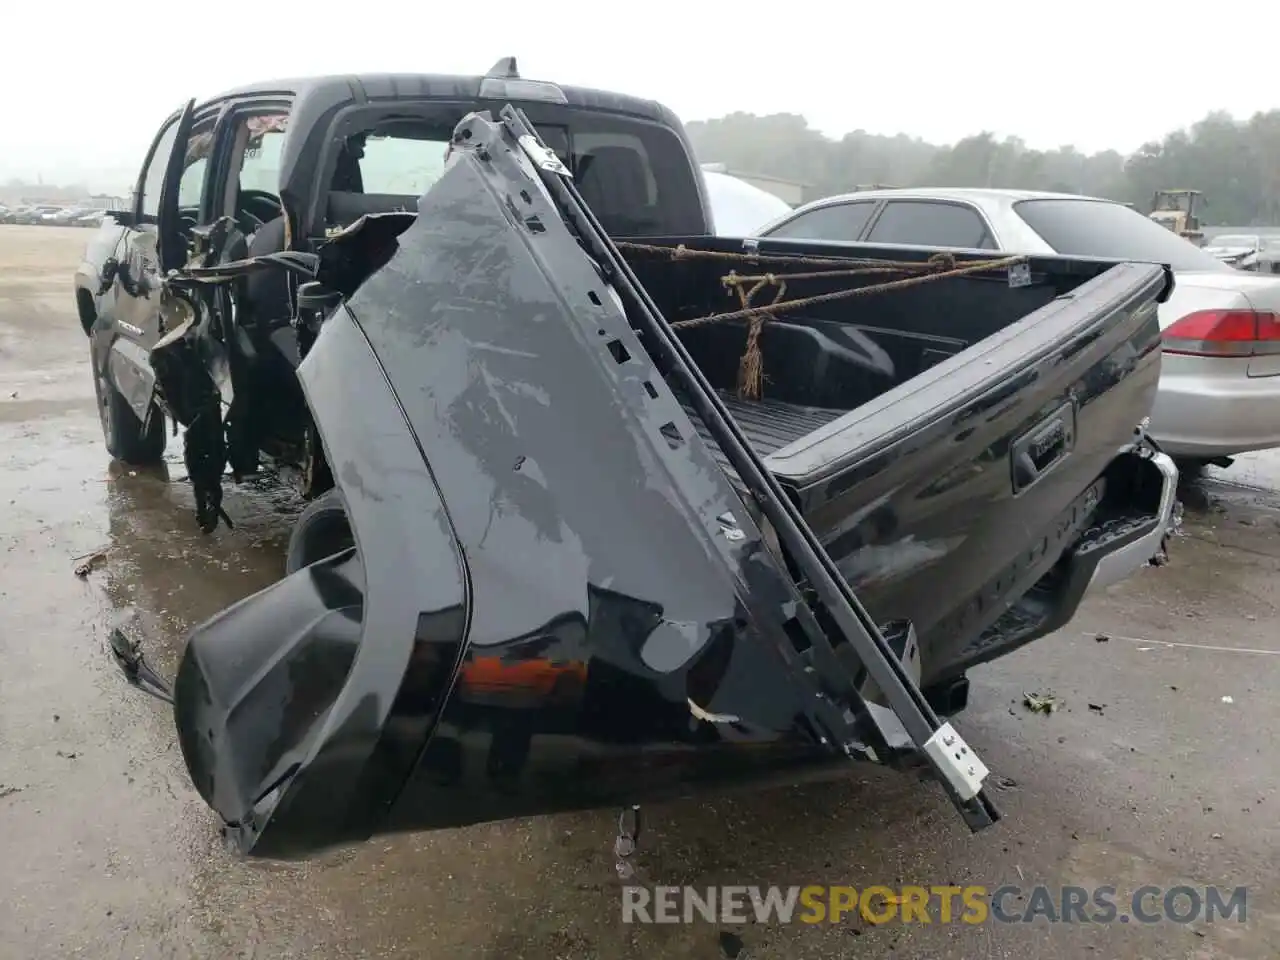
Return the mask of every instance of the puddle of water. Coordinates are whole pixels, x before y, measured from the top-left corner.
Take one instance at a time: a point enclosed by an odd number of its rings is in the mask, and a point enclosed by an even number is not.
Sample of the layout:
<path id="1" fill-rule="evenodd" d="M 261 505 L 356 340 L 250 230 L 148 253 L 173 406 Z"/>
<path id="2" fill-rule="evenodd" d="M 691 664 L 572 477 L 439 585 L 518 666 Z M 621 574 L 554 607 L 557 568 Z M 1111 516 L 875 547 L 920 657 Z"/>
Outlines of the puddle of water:
<path id="1" fill-rule="evenodd" d="M 1254 551 L 1280 556 L 1280 540 L 1275 536 L 1280 530 L 1280 451 L 1265 451 L 1242 455 L 1229 468 L 1207 467 L 1198 477 L 1184 474 L 1179 485 L 1178 495 L 1184 506 L 1187 535 L 1209 536 L 1215 539 L 1224 534 L 1236 545 Z"/>

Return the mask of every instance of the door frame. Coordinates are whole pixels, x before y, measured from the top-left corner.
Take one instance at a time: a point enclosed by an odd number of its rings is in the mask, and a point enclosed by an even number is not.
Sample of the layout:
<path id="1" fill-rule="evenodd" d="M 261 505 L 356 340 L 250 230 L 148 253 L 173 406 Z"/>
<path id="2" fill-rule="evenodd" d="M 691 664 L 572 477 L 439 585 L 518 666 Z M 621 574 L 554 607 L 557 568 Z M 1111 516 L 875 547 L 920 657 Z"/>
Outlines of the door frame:
<path id="1" fill-rule="evenodd" d="M 167 162 L 161 188 L 156 222 L 157 234 L 157 256 L 161 278 L 171 270 L 179 268 L 185 261 L 185 248 L 180 227 L 179 206 L 179 190 L 189 141 L 195 118 L 195 99 L 190 99 L 179 115 L 176 133 Z"/>

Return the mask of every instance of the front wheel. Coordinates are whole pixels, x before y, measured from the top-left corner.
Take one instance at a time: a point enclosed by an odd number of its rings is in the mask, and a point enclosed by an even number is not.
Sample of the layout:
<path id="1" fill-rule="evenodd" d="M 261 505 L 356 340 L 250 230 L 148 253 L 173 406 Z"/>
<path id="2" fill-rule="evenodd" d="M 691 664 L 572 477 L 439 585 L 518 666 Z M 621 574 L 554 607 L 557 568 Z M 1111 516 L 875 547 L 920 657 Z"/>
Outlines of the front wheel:
<path id="1" fill-rule="evenodd" d="M 161 462 L 166 446 L 165 419 L 158 406 L 152 405 L 145 427 L 125 398 L 106 375 L 97 368 L 91 357 L 98 411 L 108 453 L 115 459 L 132 466 L 149 466 Z"/>
<path id="2" fill-rule="evenodd" d="M 336 489 L 331 489 L 308 504 L 299 515 L 291 533 L 286 554 L 286 575 L 290 575 L 316 562 L 355 546 L 355 541 L 341 496 Z"/>

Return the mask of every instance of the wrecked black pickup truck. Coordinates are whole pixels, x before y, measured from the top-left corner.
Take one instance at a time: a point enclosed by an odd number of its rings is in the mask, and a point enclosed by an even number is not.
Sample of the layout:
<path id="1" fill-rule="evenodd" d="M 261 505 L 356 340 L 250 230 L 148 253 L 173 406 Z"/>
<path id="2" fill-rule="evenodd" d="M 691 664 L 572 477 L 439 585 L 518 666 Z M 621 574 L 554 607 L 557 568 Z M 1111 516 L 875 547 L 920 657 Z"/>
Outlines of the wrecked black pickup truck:
<path id="1" fill-rule="evenodd" d="M 222 820 L 233 848 L 255 856 L 294 858 L 377 835 L 641 801 L 716 786 L 838 774 L 854 759 L 926 764 L 974 830 L 999 818 L 982 785 L 988 770 L 946 718 L 964 707 L 966 670 L 1063 626 L 1086 595 L 1161 557 L 1174 515 L 1176 469 L 1142 434 L 1161 368 L 1156 307 L 1173 282 L 1162 265 L 713 238 L 693 159 L 636 167 L 611 144 L 594 156 L 573 146 L 573 122 L 535 121 L 522 94 L 505 104 L 477 105 L 452 128 L 439 174 L 417 202 L 377 211 L 375 194 L 354 222 L 284 250 L 248 255 L 233 217 L 193 224 L 186 263 L 152 280 L 164 332 L 146 352 L 108 346 L 104 389 L 129 355 L 145 357 L 139 401 L 184 425 L 187 465 L 205 497 L 216 497 L 231 443 L 262 401 L 258 331 L 241 323 L 248 280 L 289 279 L 294 380 L 329 481 L 299 518 L 283 579 L 204 622 L 190 634 L 172 690 L 179 742 L 194 786 Z M 663 197 L 689 193 L 700 229 L 661 232 Z M 612 119 L 664 131 L 668 144 L 685 142 L 673 117 L 649 104 Z M 164 250 L 183 158 L 176 147 L 155 232 Z M 623 102 L 570 92 L 564 115 Z M 318 209 L 316 200 L 284 193 L 285 209 Z M 127 672 L 140 676 L 136 650 L 115 650 Z M 397 130 L 409 131 L 414 111 L 395 103 Z M 333 118 L 300 102 L 292 115 Z"/>

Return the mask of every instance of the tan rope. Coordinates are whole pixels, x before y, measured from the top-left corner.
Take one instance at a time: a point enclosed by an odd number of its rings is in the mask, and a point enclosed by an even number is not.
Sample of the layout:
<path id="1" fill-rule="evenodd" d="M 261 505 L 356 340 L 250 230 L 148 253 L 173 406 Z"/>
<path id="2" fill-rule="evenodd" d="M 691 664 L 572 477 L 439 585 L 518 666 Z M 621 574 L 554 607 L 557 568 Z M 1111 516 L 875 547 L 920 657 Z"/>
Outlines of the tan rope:
<path id="1" fill-rule="evenodd" d="M 739 364 L 738 393 L 742 399 L 760 399 L 763 388 L 763 356 L 759 341 L 765 322 L 779 313 L 838 300 L 912 287 L 935 281 L 1007 268 L 1028 262 L 1025 255 L 973 261 L 957 267 L 954 255 L 944 252 L 936 253 L 926 261 L 890 261 L 867 258 L 825 258 L 693 249 L 681 244 L 674 247 L 620 241 L 615 244 L 619 249 L 660 255 L 672 260 L 701 258 L 753 264 L 780 263 L 791 265 L 836 266 L 840 268 L 782 274 L 769 273 L 742 275 L 733 270 L 721 279 L 725 287 L 737 292 L 741 309 L 671 323 L 672 328 L 683 329 L 715 323 L 745 320 L 749 323 L 745 347 Z M 903 278 L 791 300 L 784 301 L 788 281 L 817 280 L 901 273 L 913 274 Z M 756 305 L 753 300 L 762 290 L 775 285 L 778 290 L 770 304 Z"/>
<path id="2" fill-rule="evenodd" d="M 838 265 L 847 267 L 851 264 L 859 264 L 883 268 L 892 267 L 906 270 L 931 268 L 929 262 L 913 261 L 886 261 L 881 259 L 852 257 L 836 258 L 708 250 L 690 248 L 683 244 L 672 247 L 616 240 L 615 244 L 620 250 L 656 254 L 672 260 L 693 259 L 714 259 L 739 262 L 800 264 L 809 265 Z"/>
<path id="3" fill-rule="evenodd" d="M 1023 255 L 1005 258 L 973 262 L 953 269 L 913 276 L 898 280 L 823 294 L 731 312 L 714 314 L 673 323 L 672 327 L 678 329 L 704 325 L 709 323 L 739 321 L 748 318 L 758 312 L 771 317 L 783 312 L 837 300 L 912 287 L 939 280 L 969 275 L 1014 266 L 1028 261 Z"/>
<path id="4" fill-rule="evenodd" d="M 954 256 L 948 253 L 937 253 L 930 257 L 928 261 L 906 265 L 887 261 L 865 261 L 875 264 L 874 266 L 863 266 L 847 269 L 789 273 L 784 275 L 790 280 L 822 279 L 875 274 L 906 272 L 906 267 L 935 271 L 952 269 L 956 266 Z M 761 277 L 748 275 L 744 280 L 755 280 Z M 773 277 L 777 275 L 770 273 L 761 276 Z"/>
<path id="5" fill-rule="evenodd" d="M 753 310 L 748 331 L 746 346 L 739 365 L 738 392 L 741 399 L 760 399 L 763 387 L 763 357 L 759 344 L 759 340 L 767 315 L 751 308 L 754 296 L 767 286 L 774 285 L 778 288 L 771 304 L 778 304 L 786 291 L 786 280 L 780 281 L 772 274 L 759 277 L 741 278 L 733 271 L 721 282 L 737 291 L 743 310 Z M 749 291 L 745 289 L 745 284 L 755 280 Z"/>

